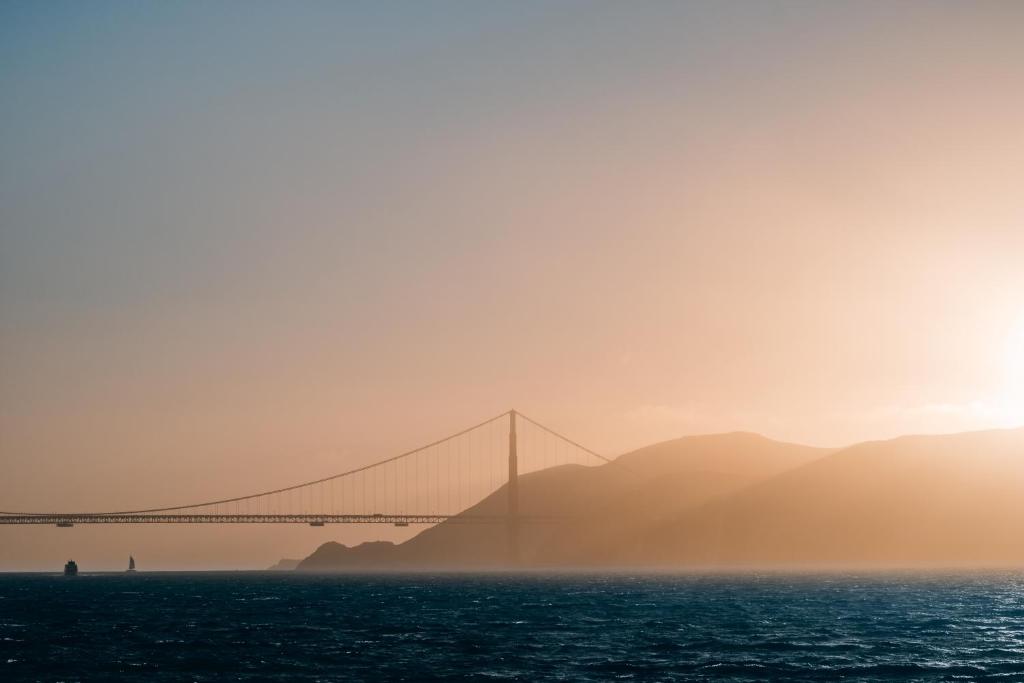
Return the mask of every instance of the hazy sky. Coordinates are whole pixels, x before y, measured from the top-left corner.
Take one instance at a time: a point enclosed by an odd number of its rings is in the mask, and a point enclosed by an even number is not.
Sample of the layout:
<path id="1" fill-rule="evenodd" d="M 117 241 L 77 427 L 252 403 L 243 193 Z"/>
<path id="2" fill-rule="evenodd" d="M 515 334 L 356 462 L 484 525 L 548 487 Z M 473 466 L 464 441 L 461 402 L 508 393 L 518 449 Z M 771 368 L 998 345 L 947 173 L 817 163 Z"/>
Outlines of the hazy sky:
<path id="1" fill-rule="evenodd" d="M 908 433 L 1024 425 L 1024 3 L 563 2 L 291 3 L 7 2 L 0 13 L 0 509 L 107 508 L 237 494 L 325 475 L 412 446 L 514 406 L 608 454 L 687 433 L 745 430 L 812 444 L 833 445 Z M 146 531 L 172 549 L 190 543 L 203 561 L 242 564 L 307 553 L 322 539 L 357 540 L 364 530 L 246 530 Z M 0 567 L 53 563 L 52 540 L 0 528 Z M 74 530 L 78 537 L 140 543 L 130 530 Z"/>

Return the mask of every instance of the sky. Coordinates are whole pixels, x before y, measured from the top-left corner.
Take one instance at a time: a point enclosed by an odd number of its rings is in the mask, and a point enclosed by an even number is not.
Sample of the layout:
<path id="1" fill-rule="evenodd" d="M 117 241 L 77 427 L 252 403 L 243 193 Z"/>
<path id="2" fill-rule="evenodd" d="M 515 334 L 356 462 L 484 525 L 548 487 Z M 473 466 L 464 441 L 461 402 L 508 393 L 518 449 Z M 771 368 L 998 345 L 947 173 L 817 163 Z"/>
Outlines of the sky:
<path id="1" fill-rule="evenodd" d="M 329 475 L 418 445 L 514 407 L 607 455 L 686 434 L 743 430 L 813 445 L 836 446 L 908 433 L 950 432 L 1024 425 L 1024 87 L 1024 5 L 1014 2 L 564 2 L 545 3 L 7 2 L 0 7 L 0 472 L 0 510 L 109 509 L 235 495 Z M 327 541 L 375 538 L 375 529 L 74 529 L 0 529 L 0 568 L 51 568 L 75 548 L 95 566 L 119 567 L 129 547 L 147 550 L 165 566 L 261 566 Z"/>

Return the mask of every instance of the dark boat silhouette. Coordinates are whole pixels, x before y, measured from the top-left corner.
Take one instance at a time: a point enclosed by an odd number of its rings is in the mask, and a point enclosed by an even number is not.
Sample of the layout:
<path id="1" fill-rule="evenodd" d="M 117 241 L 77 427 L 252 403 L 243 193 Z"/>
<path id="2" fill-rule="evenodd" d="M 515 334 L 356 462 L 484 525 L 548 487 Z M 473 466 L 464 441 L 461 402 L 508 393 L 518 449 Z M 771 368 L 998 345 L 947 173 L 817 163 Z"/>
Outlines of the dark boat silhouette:
<path id="1" fill-rule="evenodd" d="M 64 576 L 76 576 L 78 572 L 78 565 L 73 560 L 69 560 L 65 565 L 64 570 Z"/>
<path id="2" fill-rule="evenodd" d="M 136 567 L 134 558 L 131 555 L 129 558 L 129 566 L 125 573 L 132 573 L 136 572 Z"/>

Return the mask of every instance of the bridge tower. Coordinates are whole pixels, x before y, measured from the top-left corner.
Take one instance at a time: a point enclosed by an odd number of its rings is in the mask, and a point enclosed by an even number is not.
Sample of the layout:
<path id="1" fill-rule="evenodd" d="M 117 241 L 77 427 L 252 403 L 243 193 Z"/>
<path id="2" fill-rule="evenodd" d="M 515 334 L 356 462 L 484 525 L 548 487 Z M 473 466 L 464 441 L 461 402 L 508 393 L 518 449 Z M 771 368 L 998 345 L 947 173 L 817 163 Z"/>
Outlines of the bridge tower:
<path id="1" fill-rule="evenodd" d="M 508 491 L 507 512 L 508 552 L 508 564 L 515 567 L 519 562 L 519 522 L 518 467 L 516 421 L 516 411 L 510 410 L 509 415 Z"/>

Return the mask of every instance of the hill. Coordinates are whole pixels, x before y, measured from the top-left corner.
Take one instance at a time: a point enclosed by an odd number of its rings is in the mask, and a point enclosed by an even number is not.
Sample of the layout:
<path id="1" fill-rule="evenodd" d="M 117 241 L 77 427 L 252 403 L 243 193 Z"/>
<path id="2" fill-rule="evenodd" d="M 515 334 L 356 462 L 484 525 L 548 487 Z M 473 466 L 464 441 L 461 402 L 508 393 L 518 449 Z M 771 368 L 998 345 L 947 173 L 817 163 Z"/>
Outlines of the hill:
<path id="1" fill-rule="evenodd" d="M 811 564 L 895 566 L 999 566 L 1024 564 L 1024 429 L 935 436 L 914 436 L 860 444 L 765 481 L 732 496 L 682 513 L 651 526 L 628 553 L 663 565 L 806 565 Z"/>
<path id="2" fill-rule="evenodd" d="M 523 525 L 521 536 L 521 563 L 532 567 L 640 566 L 694 568 L 825 566 L 1024 566 L 1024 430 L 998 430 L 954 435 L 902 437 L 833 451 L 783 443 L 746 433 L 686 437 L 637 450 L 601 467 L 565 466 L 521 476 L 521 508 L 525 514 L 563 515 L 567 522 Z M 435 526 L 400 545 L 375 543 L 350 548 L 334 543 L 325 544 L 300 563 L 299 570 L 385 569 L 502 567 L 508 557 L 506 532 L 492 525 L 462 524 L 457 519 Z M 506 494 L 500 490 L 469 510 L 467 514 L 503 514 Z"/>
<path id="3" fill-rule="evenodd" d="M 283 558 L 273 565 L 267 568 L 268 571 L 288 571 L 297 568 L 301 561 L 298 559 Z"/>
<path id="4" fill-rule="evenodd" d="M 523 524 L 521 530 L 521 560 L 533 566 L 576 565 L 615 560 L 615 547 L 629 542 L 640 529 L 720 496 L 736 492 L 761 480 L 818 459 L 831 451 L 773 441 L 753 434 L 735 433 L 719 435 L 686 437 L 646 447 L 620 457 L 616 462 L 598 467 L 562 466 L 520 476 L 520 509 L 524 515 L 557 515 L 567 517 L 565 522 Z M 298 566 L 302 570 L 363 569 L 378 567 L 499 567 L 507 561 L 507 537 L 503 528 L 485 524 L 462 523 L 457 519 L 431 527 L 403 544 L 369 543 L 351 548 L 337 543 L 326 543 Z M 506 509 L 506 491 L 503 487 L 463 514 L 502 515 Z"/>

